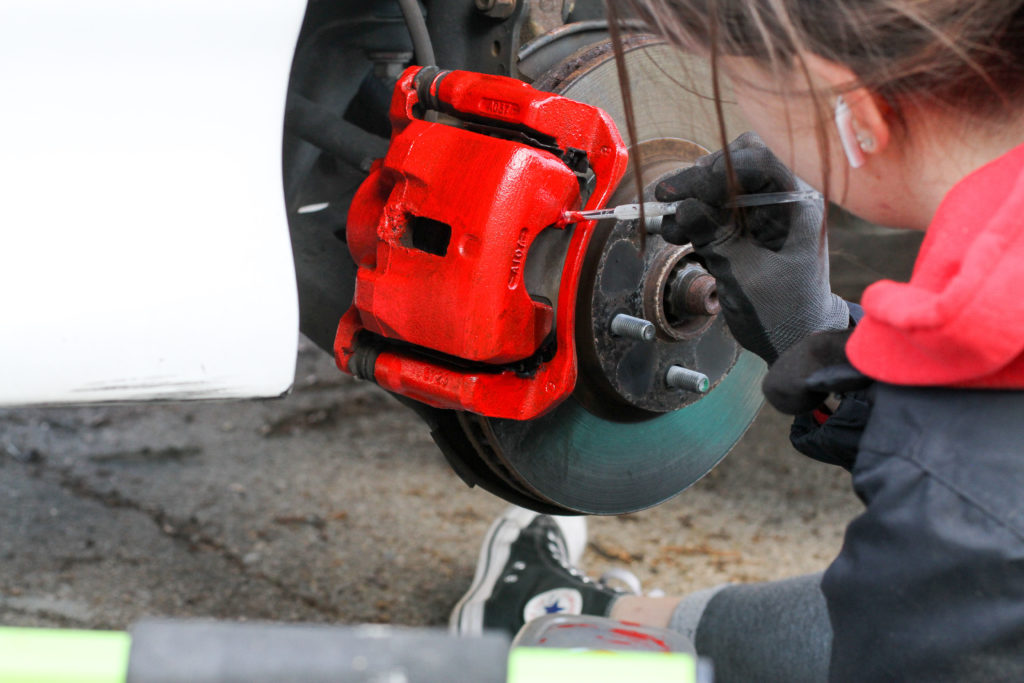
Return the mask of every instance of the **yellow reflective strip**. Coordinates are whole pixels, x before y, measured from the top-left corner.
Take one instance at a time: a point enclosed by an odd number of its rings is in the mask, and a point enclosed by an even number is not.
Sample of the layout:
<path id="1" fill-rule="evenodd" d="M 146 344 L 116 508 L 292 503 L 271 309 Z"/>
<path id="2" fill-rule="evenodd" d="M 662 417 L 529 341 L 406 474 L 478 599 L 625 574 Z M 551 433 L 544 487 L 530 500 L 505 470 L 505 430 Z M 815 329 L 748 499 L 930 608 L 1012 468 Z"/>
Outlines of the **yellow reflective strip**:
<path id="1" fill-rule="evenodd" d="M 131 639 L 127 632 L 0 627 L 0 681 L 7 683 L 124 683 L 127 672 Z"/>
<path id="2" fill-rule="evenodd" d="M 646 683 L 697 683 L 697 664 L 695 656 L 679 653 L 667 653 L 583 650 L 567 650 L 551 648 L 516 648 L 509 654 L 508 683 L 628 683 L 639 681 Z"/>

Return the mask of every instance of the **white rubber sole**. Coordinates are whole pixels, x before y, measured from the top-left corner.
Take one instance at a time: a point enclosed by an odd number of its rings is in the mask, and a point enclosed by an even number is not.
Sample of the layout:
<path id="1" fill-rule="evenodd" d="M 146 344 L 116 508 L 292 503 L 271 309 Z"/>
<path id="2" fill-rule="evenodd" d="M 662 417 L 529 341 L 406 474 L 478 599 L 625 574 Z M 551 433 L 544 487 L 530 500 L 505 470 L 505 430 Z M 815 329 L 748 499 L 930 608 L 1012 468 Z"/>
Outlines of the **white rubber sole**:
<path id="1" fill-rule="evenodd" d="M 471 586 L 453 608 L 449 621 L 449 630 L 453 633 L 464 636 L 481 635 L 483 628 L 483 611 L 485 602 L 491 594 L 509 558 L 510 548 L 523 529 L 540 514 L 523 508 L 512 506 L 493 522 L 483 540 Z M 586 547 L 586 521 L 584 517 L 570 517 L 552 516 L 565 537 L 570 563 L 576 565 Z"/>

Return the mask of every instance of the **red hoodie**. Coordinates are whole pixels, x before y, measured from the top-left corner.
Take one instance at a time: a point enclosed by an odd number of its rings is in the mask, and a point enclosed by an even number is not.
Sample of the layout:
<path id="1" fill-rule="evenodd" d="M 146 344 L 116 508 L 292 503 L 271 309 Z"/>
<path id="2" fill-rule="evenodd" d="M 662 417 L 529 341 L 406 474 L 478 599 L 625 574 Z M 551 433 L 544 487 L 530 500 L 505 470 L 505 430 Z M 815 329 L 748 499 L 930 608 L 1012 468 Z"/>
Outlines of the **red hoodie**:
<path id="1" fill-rule="evenodd" d="M 866 375 L 892 384 L 1024 389 L 1024 144 L 966 176 L 946 195 L 930 225 L 909 283 L 881 281 L 867 288 L 861 301 L 865 312 L 846 348 L 852 364 Z"/>

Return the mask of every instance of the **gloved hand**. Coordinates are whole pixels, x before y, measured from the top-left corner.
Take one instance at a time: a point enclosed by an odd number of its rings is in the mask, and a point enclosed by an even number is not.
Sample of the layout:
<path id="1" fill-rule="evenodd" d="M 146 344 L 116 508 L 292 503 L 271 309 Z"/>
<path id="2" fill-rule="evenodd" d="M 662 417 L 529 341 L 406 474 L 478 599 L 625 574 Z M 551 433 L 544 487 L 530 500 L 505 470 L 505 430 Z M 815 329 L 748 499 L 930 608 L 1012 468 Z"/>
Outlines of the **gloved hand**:
<path id="1" fill-rule="evenodd" d="M 663 180 L 656 188 L 655 198 L 663 202 L 682 201 L 674 216 L 666 216 L 662 224 L 662 238 L 676 244 L 691 243 L 718 282 L 718 295 L 726 321 L 738 343 L 772 364 L 784 350 L 811 333 L 832 329 L 843 329 L 849 326 L 849 313 L 845 302 L 831 292 L 826 246 L 822 232 L 823 205 L 811 201 L 736 209 L 724 207 L 730 197 L 724 155 L 722 151 L 700 158 L 695 165 Z M 741 195 L 808 189 L 768 149 L 754 133 L 743 134 L 728 146 Z"/>
<path id="2" fill-rule="evenodd" d="M 854 368 L 847 358 L 845 349 L 853 329 L 829 331 L 810 335 L 783 353 L 765 377 L 762 387 L 766 398 L 772 406 L 784 414 L 797 415 L 809 412 L 821 405 L 829 394 L 843 394 L 859 391 L 871 385 L 873 381 Z"/>
<path id="3" fill-rule="evenodd" d="M 779 357 L 766 376 L 762 387 L 768 402 L 781 412 L 797 416 L 791 428 L 790 439 L 796 449 L 811 458 L 852 470 L 858 453 L 861 437 L 871 413 L 874 392 L 873 381 L 855 369 L 846 357 L 845 348 L 852 330 L 834 330 L 811 335 L 794 345 Z M 841 400 L 831 411 L 823 405 L 830 393 Z"/>

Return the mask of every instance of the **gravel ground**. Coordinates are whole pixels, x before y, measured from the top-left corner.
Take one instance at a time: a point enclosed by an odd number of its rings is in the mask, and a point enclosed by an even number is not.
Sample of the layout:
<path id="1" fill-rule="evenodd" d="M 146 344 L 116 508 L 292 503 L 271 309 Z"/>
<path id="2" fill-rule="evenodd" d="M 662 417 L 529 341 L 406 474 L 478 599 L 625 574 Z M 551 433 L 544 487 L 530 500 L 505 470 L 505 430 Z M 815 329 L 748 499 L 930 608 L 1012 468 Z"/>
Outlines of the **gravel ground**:
<path id="1" fill-rule="evenodd" d="M 483 492 L 467 488 L 446 466 L 424 427 L 412 414 L 375 387 L 339 376 L 326 355 L 307 346 L 300 355 L 300 384 L 292 396 L 277 401 L 8 411 L 0 413 L 0 524 L 0 623 L 121 628 L 143 616 L 183 616 L 353 623 L 440 624 L 471 578 L 480 537 L 505 504 Z M 656 509 L 615 518 L 590 518 L 591 540 L 583 566 L 594 573 L 612 566 L 630 568 L 648 585 L 673 593 L 725 581 L 765 580 L 823 568 L 839 547 L 843 526 L 859 510 L 843 472 L 804 459 L 787 448 L 785 419 L 767 408 L 727 460 L 691 490 Z"/>
<path id="2" fill-rule="evenodd" d="M 420 420 L 376 387 L 340 376 L 327 355 L 303 343 L 295 392 L 284 400 L 0 411 L 0 623 L 120 629 L 145 616 L 350 623 L 376 622 L 440 626 L 471 579 L 481 535 L 505 504 L 483 492 L 467 488 L 447 467 Z M 824 568 L 840 547 L 843 527 L 861 510 L 844 472 L 797 455 L 787 443 L 788 420 L 766 408 L 731 455 L 712 473 L 688 491 L 655 509 L 616 518 L 590 518 L 591 538 L 582 566 L 594 575 L 612 566 L 633 570 L 647 587 L 675 594 L 728 581 L 769 580 Z M 836 249 L 848 295 L 862 285 L 844 274 L 859 257 L 844 247 Z M 864 268 L 873 280 L 876 265 Z"/>

